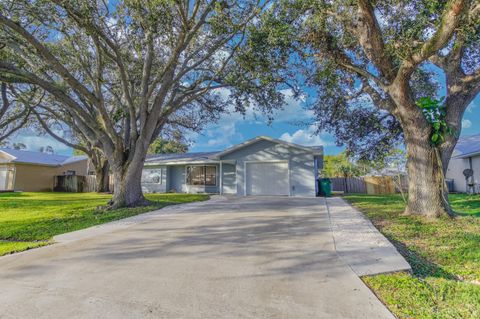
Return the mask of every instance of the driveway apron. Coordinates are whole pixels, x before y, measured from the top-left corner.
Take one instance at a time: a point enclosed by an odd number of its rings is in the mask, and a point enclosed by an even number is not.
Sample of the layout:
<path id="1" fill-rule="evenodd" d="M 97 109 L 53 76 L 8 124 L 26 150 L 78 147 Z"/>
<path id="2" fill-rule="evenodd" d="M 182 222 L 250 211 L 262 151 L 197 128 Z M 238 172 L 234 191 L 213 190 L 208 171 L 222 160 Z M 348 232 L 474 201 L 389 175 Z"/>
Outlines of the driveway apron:
<path id="1" fill-rule="evenodd" d="M 63 243 L 0 258 L 0 318 L 295 318 L 394 318 L 391 314 L 350 268 L 337 256 L 323 199 L 314 198 L 262 197 L 248 197 L 217 200 L 189 206 L 171 213 L 159 211 L 148 219 L 136 224 L 92 237 Z"/>

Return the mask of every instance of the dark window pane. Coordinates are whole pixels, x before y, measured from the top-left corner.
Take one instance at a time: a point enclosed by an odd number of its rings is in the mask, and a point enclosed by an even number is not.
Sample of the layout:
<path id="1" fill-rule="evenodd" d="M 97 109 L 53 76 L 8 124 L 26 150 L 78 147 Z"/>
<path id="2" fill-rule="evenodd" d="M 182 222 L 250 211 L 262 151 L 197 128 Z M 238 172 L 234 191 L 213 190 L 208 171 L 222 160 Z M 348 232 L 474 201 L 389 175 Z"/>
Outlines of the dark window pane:
<path id="1" fill-rule="evenodd" d="M 216 185 L 216 167 L 214 166 L 206 166 L 205 181 L 205 185 L 214 186 Z"/>
<path id="2" fill-rule="evenodd" d="M 216 186 L 216 166 L 187 166 L 187 185 L 201 185 Z"/>
<path id="3" fill-rule="evenodd" d="M 187 175 L 188 173 L 187 180 L 187 184 L 192 185 L 203 185 L 204 183 L 204 167 L 202 166 L 192 166 L 187 168 Z"/>

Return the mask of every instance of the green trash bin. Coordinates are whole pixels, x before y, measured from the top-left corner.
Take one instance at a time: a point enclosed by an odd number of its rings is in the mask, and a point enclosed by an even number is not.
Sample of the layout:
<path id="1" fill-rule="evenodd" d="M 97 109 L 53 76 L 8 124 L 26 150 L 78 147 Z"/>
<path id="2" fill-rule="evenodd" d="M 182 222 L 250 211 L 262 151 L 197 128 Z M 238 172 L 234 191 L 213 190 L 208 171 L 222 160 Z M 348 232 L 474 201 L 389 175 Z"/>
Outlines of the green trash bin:
<path id="1" fill-rule="evenodd" d="M 328 178 L 324 178 L 320 180 L 320 187 L 321 195 L 322 195 L 326 197 L 330 197 L 332 195 L 331 186 L 331 180 Z"/>

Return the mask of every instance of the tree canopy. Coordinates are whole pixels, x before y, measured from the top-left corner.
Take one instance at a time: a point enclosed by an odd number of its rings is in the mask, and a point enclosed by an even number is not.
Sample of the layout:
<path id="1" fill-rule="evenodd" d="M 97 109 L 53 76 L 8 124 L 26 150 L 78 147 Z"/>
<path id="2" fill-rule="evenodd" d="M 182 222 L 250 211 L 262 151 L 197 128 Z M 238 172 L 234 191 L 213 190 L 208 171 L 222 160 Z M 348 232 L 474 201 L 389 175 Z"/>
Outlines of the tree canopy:
<path id="1" fill-rule="evenodd" d="M 0 93 L 1 97 L 0 102 L 0 145 L 4 145 L 7 144 L 8 138 L 28 123 L 31 113 L 31 109 L 28 103 L 32 101 L 32 96 L 28 93 L 24 92 L 19 88 L 15 88 L 15 84 L 8 84 L 4 82 L 0 82 Z"/>
<path id="2" fill-rule="evenodd" d="M 284 51 L 286 47 L 295 51 L 300 59 L 290 59 L 285 69 L 296 69 L 312 87 L 316 88 L 316 103 L 311 106 L 316 115 L 313 120 L 319 131 L 324 130 L 335 134 L 338 144 L 347 146 L 347 151 L 363 159 L 379 159 L 401 143 L 405 143 L 408 158 L 409 190 L 407 213 L 437 216 L 452 212 L 448 203 L 444 174 L 461 130 L 461 120 L 466 108 L 480 90 L 480 1 L 465 0 L 431 1 L 421 0 L 341 1 L 285 0 L 276 3 L 264 17 L 262 25 L 267 29 L 274 24 L 279 32 L 270 32 L 278 41 L 269 41 L 270 52 Z M 437 73 L 445 75 L 445 94 L 441 94 Z"/>
<path id="3" fill-rule="evenodd" d="M 55 103 L 42 104 L 42 109 L 61 121 L 66 118 L 96 148 L 100 149 L 110 162 L 116 184 L 113 205 L 133 205 L 144 201 L 140 186 L 141 168 L 150 144 L 169 125 L 189 125 L 193 127 L 200 121 L 215 119 L 227 103 L 236 105 L 238 110 L 243 110 L 251 104 L 266 110 L 281 106 L 283 96 L 277 89 L 279 83 L 273 80 L 262 81 L 253 70 L 245 69 L 246 60 L 241 58 L 253 25 L 269 1 L 240 0 L 218 1 L 214 0 L 178 1 L 163 0 L 133 1 L 129 0 L 119 1 L 112 5 L 102 1 L 90 0 L 76 2 L 60 0 L 46 1 L 24 0 L 7 1 L 0 2 L 0 42 L 5 52 L 16 57 L 0 61 L 0 80 L 11 83 L 27 83 L 43 90 L 46 99 Z"/>
<path id="4" fill-rule="evenodd" d="M 184 141 L 178 140 L 167 140 L 162 138 L 158 138 L 153 141 L 153 142 L 149 147 L 148 153 L 151 154 L 161 154 L 182 153 L 186 153 L 188 150 L 188 145 L 183 142 Z"/>

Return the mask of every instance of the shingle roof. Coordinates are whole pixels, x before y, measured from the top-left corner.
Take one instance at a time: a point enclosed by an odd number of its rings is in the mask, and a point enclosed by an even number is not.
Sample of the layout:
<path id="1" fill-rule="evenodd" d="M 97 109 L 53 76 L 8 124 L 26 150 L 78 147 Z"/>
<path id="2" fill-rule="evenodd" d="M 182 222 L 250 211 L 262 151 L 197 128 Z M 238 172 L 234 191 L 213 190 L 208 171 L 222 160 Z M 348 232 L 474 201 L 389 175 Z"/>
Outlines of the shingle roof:
<path id="1" fill-rule="evenodd" d="M 458 141 L 454 151 L 454 157 L 468 157 L 468 155 L 473 155 L 480 154 L 480 134 L 476 135 L 462 136 Z"/>
<path id="2" fill-rule="evenodd" d="M 259 136 L 244 142 L 233 146 L 223 151 L 211 152 L 198 152 L 194 153 L 172 154 L 162 154 L 148 155 L 144 165 L 152 165 L 169 163 L 174 163 L 176 164 L 198 162 L 202 163 L 211 162 L 216 162 L 224 155 L 238 149 L 249 145 L 261 140 L 266 140 L 309 151 L 310 152 L 315 155 L 323 154 L 323 146 L 304 146 L 264 136 Z"/>
<path id="3" fill-rule="evenodd" d="M 49 154 L 38 152 L 19 150 L 4 148 L 0 148 L 0 152 L 1 151 L 8 154 L 15 158 L 10 161 L 13 163 L 25 163 L 43 165 L 56 166 L 60 166 L 64 164 L 70 163 L 86 159 L 88 156 L 69 156 L 54 154 Z"/>
<path id="4" fill-rule="evenodd" d="M 221 157 L 225 155 L 247 146 L 255 143 L 262 140 L 273 142 L 278 144 L 282 144 L 287 146 L 304 150 L 311 152 L 315 155 L 323 155 L 323 146 L 305 146 L 294 143 L 288 142 L 283 140 L 272 138 L 268 136 L 258 136 L 242 143 L 237 144 L 223 151 L 216 154 L 216 157 Z"/>

